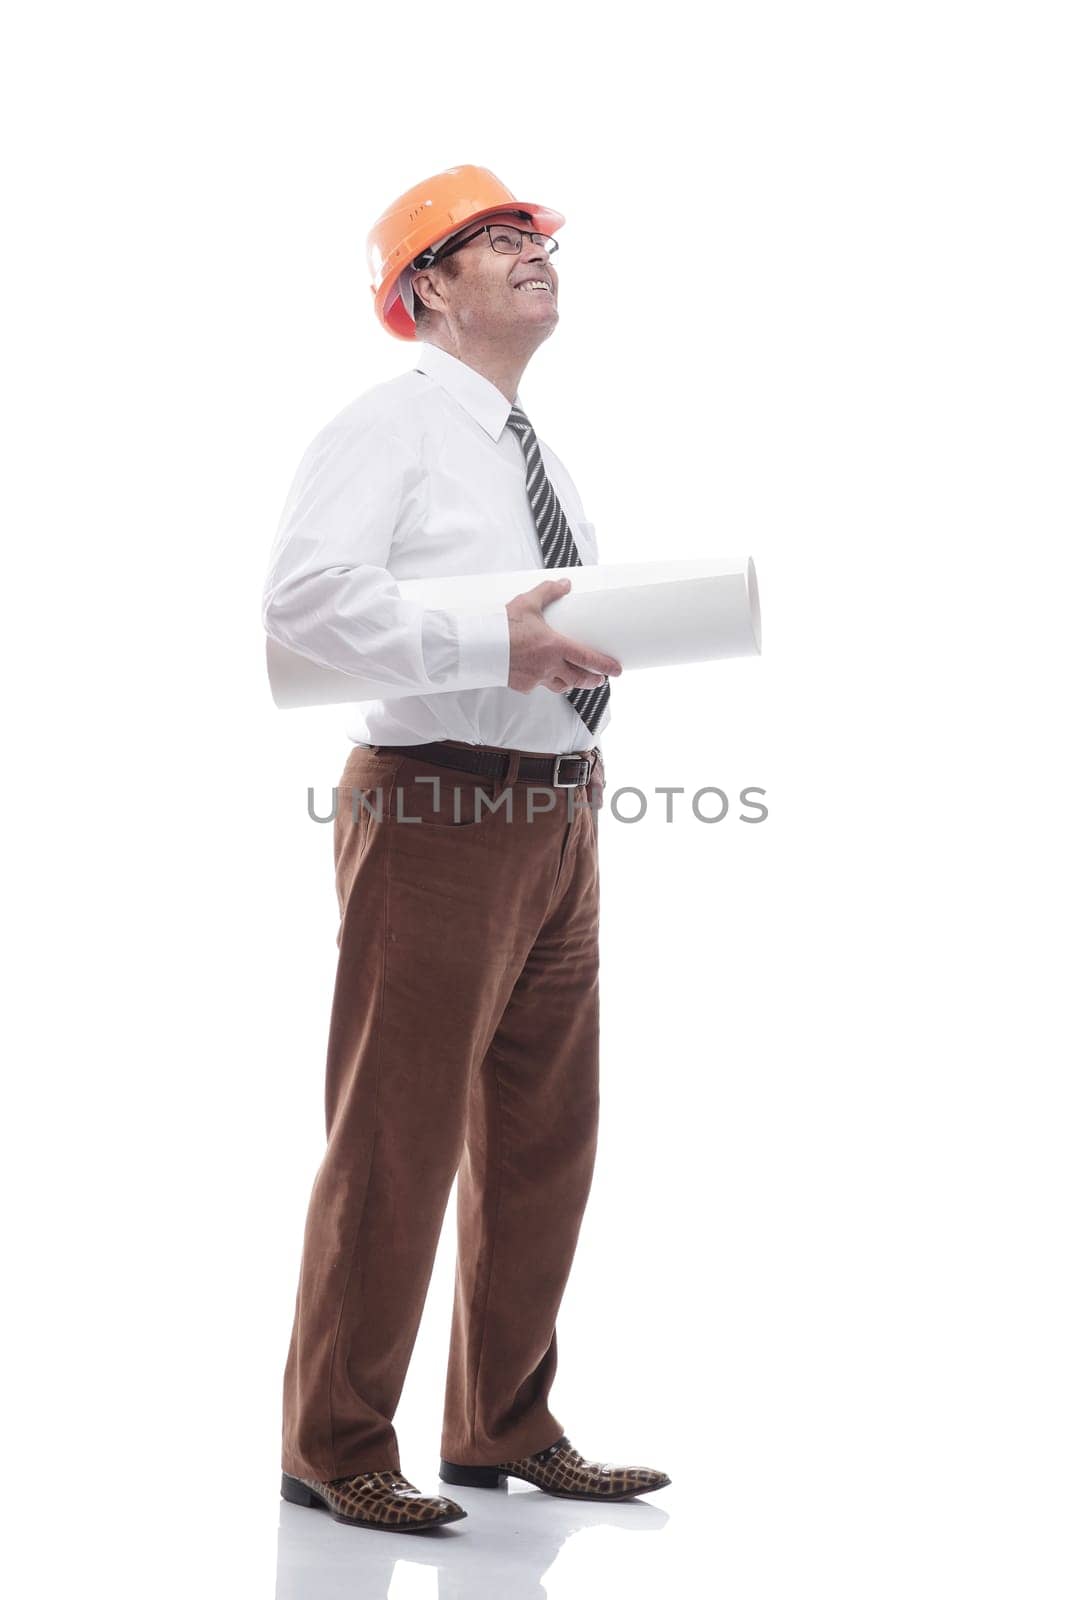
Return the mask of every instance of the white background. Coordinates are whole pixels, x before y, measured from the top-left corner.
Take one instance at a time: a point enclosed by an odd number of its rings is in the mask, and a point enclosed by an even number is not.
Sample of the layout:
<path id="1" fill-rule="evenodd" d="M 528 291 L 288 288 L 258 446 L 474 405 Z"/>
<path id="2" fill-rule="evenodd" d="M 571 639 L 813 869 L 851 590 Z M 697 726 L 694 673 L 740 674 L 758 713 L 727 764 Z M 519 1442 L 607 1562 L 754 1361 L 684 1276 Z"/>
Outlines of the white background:
<path id="1" fill-rule="evenodd" d="M 1062 735 L 1064 560 L 1064 59 L 1053 5 L 909 3 L 681 7 L 248 5 L 25 7 L 5 31 L 5 476 L 6 906 L 9 916 L 5 1501 L 26 1559 L 20 1593 L 269 1594 L 306 1597 L 575 1596 L 1061 1597 L 1065 1583 Z M 464 161 L 487 165 L 518 195 L 562 210 L 560 324 L 522 379 L 529 414 L 571 470 L 608 561 L 751 552 L 765 610 L 763 658 L 621 678 L 605 743 L 608 786 L 765 787 L 765 824 L 602 820 L 602 1122 L 597 1174 L 562 1315 L 554 1409 L 586 1455 L 665 1467 L 673 1485 L 640 1503 L 601 1508 L 528 1492 L 459 1494 L 471 1516 L 437 1536 L 370 1534 L 279 1503 L 280 1398 L 307 1197 L 323 1143 L 322 1070 L 336 947 L 330 830 L 307 819 L 306 788 L 326 799 L 347 754 L 342 709 L 279 714 L 267 692 L 258 596 L 281 505 L 306 443 L 350 399 L 413 362 L 373 319 L 363 241 L 377 213 L 420 177 Z M 454 1250 L 451 1208 L 397 1424 L 406 1474 L 434 1493 Z"/>

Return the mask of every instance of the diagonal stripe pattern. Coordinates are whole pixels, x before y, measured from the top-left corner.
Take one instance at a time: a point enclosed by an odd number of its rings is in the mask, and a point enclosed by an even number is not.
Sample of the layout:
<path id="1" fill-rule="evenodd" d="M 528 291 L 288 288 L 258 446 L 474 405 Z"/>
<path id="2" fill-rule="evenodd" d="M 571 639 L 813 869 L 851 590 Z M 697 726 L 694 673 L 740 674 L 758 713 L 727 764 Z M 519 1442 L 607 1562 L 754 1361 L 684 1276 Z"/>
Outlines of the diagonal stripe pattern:
<path id="1" fill-rule="evenodd" d="M 519 406 L 514 404 L 506 424 L 518 437 L 526 462 L 526 489 L 546 567 L 570 567 L 582 565 L 565 513 L 545 470 L 537 438 L 531 423 Z M 595 734 L 610 696 L 610 682 L 595 688 L 572 688 L 565 696 L 585 722 L 591 734 Z"/>

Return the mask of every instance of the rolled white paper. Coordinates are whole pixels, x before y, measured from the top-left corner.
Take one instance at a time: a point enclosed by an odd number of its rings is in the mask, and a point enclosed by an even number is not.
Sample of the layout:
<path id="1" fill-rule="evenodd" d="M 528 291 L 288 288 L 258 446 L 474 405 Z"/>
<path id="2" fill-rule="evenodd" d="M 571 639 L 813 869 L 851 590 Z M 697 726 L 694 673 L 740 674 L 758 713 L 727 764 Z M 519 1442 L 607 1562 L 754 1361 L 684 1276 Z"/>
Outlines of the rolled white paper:
<path id="1" fill-rule="evenodd" d="M 572 581 L 570 592 L 545 607 L 542 614 L 554 630 L 618 658 L 625 671 L 761 654 L 761 617 L 753 559 L 740 557 L 537 569 L 397 581 L 400 595 L 426 608 L 480 613 L 499 607 L 550 578 L 567 577 Z M 431 694 L 430 686 L 402 690 L 371 678 L 324 667 L 267 636 L 266 647 L 268 675 L 274 703 L 281 709 Z"/>

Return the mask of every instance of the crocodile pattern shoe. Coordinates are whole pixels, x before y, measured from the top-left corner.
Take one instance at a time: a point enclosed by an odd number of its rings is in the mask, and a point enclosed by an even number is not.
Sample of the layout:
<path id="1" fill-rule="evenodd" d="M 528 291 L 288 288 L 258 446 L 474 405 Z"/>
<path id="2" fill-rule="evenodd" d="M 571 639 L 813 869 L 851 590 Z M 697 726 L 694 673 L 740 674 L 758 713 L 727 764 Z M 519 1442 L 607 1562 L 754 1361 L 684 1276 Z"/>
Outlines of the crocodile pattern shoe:
<path id="1" fill-rule="evenodd" d="M 622 1499 L 664 1487 L 672 1481 L 668 1475 L 656 1469 L 588 1461 L 575 1449 L 565 1435 L 549 1447 L 516 1461 L 506 1461 L 493 1466 L 465 1466 L 441 1459 L 440 1477 L 446 1483 L 475 1487 L 497 1487 L 504 1484 L 509 1476 L 520 1478 L 553 1495 L 570 1498 L 606 1500 Z"/>
<path id="2" fill-rule="evenodd" d="M 413 1531 L 452 1522 L 465 1517 L 468 1513 L 453 1500 L 440 1496 L 423 1495 L 398 1471 L 387 1470 L 369 1472 L 323 1482 L 298 1478 L 282 1472 L 281 1497 L 292 1504 L 328 1510 L 332 1517 L 342 1523 L 399 1531 Z"/>

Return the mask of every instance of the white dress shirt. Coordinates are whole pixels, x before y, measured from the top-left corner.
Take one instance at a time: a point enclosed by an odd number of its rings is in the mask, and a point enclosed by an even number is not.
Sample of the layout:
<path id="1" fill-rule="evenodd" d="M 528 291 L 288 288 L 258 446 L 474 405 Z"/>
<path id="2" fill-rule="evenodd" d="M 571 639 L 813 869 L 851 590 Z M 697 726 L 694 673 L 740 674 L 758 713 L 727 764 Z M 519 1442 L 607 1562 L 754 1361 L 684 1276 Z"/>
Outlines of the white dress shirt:
<path id="1" fill-rule="evenodd" d="M 555 753 L 589 749 L 611 720 L 608 704 L 595 738 L 565 696 L 540 685 L 526 695 L 508 687 L 510 644 L 506 608 L 471 615 L 423 607 L 400 597 L 397 579 L 544 567 L 525 482 L 525 461 L 518 438 L 506 425 L 512 402 L 485 377 L 433 344 L 420 343 L 415 369 L 371 388 L 339 413 L 312 441 L 298 467 L 278 527 L 262 597 L 263 626 L 274 639 L 323 665 L 396 684 L 402 695 L 347 706 L 347 735 L 355 744 L 415 744 L 444 739 Z M 538 434 L 545 469 L 565 511 L 583 565 L 599 560 L 595 530 L 562 463 Z M 566 569 L 545 569 L 545 576 L 565 575 Z"/>

